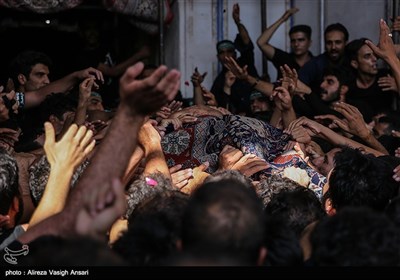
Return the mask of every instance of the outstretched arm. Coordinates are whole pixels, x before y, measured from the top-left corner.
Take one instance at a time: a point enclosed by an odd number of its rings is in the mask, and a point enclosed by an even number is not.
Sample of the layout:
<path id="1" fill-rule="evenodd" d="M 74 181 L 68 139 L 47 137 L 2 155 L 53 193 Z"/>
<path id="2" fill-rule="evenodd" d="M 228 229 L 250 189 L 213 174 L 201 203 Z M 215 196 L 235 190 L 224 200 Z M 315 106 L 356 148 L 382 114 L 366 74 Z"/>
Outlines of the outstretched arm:
<path id="1" fill-rule="evenodd" d="M 35 107 L 45 100 L 46 96 L 47 96 L 53 93 L 66 92 L 73 88 L 73 86 L 82 80 L 88 78 L 92 78 L 104 84 L 104 80 L 102 72 L 94 68 L 91 67 L 86 69 L 79 71 L 74 72 L 41 88 L 35 91 L 30 91 L 25 93 L 25 108 L 30 108 Z M 95 86 L 98 87 L 97 83 Z"/>
<path id="2" fill-rule="evenodd" d="M 30 227 L 49 217 L 61 211 L 64 207 L 70 187 L 71 178 L 76 167 L 80 165 L 85 158 L 94 148 L 95 142 L 92 138 L 93 134 L 91 130 L 87 130 L 85 126 L 81 126 L 78 130 L 78 126 L 74 124 L 70 126 L 68 130 L 59 142 L 55 142 L 55 132 L 51 123 L 45 122 L 45 132 L 46 138 L 44 148 L 46 155 L 51 167 L 49 178 L 43 195 L 38 206 L 34 212 L 29 222 Z"/>
<path id="3" fill-rule="evenodd" d="M 277 29 L 294 14 L 300 10 L 297 8 L 292 8 L 285 11 L 285 12 L 278 20 L 266 29 L 265 30 L 260 36 L 257 41 L 258 46 L 266 57 L 270 60 L 274 57 L 275 53 L 275 49 L 271 44 L 270 46 L 269 41 Z"/>
<path id="4" fill-rule="evenodd" d="M 237 25 L 238 31 L 241 38 L 244 44 L 245 45 L 249 45 L 250 41 L 251 43 L 250 37 L 247 30 L 243 24 L 241 23 L 240 16 L 240 7 L 238 3 L 236 3 L 233 5 L 233 9 L 232 16 L 236 25 Z"/>
<path id="5" fill-rule="evenodd" d="M 380 30 L 379 45 L 375 46 L 372 42 L 368 40 L 365 42 L 374 52 L 378 56 L 388 63 L 391 68 L 393 72 L 394 77 L 396 81 L 397 87 L 400 91 L 400 63 L 398 57 L 397 57 L 395 48 L 391 35 L 389 28 L 386 23 L 382 18 L 380 21 Z"/>

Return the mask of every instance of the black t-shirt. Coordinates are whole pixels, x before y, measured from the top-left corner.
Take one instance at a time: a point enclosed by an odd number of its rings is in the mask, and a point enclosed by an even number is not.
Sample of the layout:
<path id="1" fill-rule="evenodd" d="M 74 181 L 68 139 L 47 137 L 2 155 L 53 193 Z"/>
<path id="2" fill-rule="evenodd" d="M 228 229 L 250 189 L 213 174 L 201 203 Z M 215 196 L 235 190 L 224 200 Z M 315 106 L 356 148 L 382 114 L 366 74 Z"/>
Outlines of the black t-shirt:
<path id="1" fill-rule="evenodd" d="M 379 113 L 384 111 L 391 110 L 394 98 L 396 96 L 396 92 L 392 91 L 383 91 L 381 87 L 379 87 L 378 82 L 379 78 L 387 75 L 388 71 L 384 69 L 378 72 L 375 82 L 368 88 L 364 89 L 358 87 L 355 79 L 349 87 L 349 91 L 346 95 L 346 102 L 358 108 L 367 123 L 371 121 L 373 116 Z"/>
<path id="2" fill-rule="evenodd" d="M 295 59 L 295 55 L 293 53 L 289 53 L 277 48 L 273 48 L 275 49 L 275 53 L 271 61 L 277 70 L 278 76 L 277 74 L 277 79 L 278 81 L 281 77 L 282 79 L 282 74 L 279 68 L 279 67 L 284 65 L 287 64 L 291 69 L 295 68 L 297 72 L 301 67 L 296 61 Z M 310 51 L 309 54 L 312 59 L 313 55 Z"/>

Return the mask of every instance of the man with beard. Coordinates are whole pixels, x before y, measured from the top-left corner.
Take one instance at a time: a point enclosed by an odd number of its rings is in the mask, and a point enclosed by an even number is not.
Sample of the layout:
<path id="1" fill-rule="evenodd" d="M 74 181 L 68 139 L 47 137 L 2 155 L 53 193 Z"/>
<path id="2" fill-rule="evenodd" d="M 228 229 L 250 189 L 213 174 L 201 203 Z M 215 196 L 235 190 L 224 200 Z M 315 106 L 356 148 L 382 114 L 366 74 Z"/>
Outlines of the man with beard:
<path id="1" fill-rule="evenodd" d="M 304 100 L 295 104 L 295 110 L 297 115 L 313 118 L 314 116 L 331 114 L 341 118 L 343 116 L 331 108 L 334 103 L 339 101 L 344 102 L 349 88 L 349 72 L 342 67 L 328 67 L 323 72 L 323 78 L 318 91 L 312 91 L 309 95 L 304 95 Z"/>

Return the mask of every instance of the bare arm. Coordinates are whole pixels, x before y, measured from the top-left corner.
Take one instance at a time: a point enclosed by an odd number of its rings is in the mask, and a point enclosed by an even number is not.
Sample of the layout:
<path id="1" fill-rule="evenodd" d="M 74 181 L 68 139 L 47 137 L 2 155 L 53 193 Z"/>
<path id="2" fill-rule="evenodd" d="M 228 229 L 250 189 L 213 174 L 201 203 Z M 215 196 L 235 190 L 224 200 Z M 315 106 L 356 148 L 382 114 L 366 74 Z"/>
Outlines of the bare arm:
<path id="1" fill-rule="evenodd" d="M 51 167 L 49 178 L 41 200 L 33 215 L 29 222 L 30 227 L 49 217 L 61 211 L 64 207 L 70 187 L 71 179 L 75 169 L 94 148 L 95 143 L 92 139 L 93 134 L 91 130 L 87 130 L 83 125 L 78 129 L 77 125 L 71 125 L 66 133 L 60 141 L 55 142 L 55 132 L 51 123 L 46 122 L 45 125 L 46 140 L 44 144 L 44 148 L 46 155 Z"/>
<path id="2" fill-rule="evenodd" d="M 233 5 L 233 9 L 232 16 L 236 25 L 237 25 L 238 31 L 240 36 L 242 40 L 245 45 L 249 45 L 250 41 L 251 41 L 247 30 L 243 24 L 241 23 L 240 16 L 240 7 L 238 3 L 236 3 Z"/>
<path id="3" fill-rule="evenodd" d="M 296 8 L 292 8 L 288 10 L 278 19 L 278 20 L 266 29 L 265 30 L 260 36 L 257 41 L 258 46 L 266 57 L 270 60 L 274 57 L 275 52 L 275 48 L 271 45 L 270 46 L 269 41 L 273 35 L 279 27 L 282 24 L 286 21 L 294 14 L 300 9 Z"/>
<path id="4" fill-rule="evenodd" d="M 149 174 L 159 172 L 166 176 L 167 178 L 171 179 L 171 178 L 168 166 L 165 160 L 164 154 L 161 145 L 161 137 L 157 131 L 150 122 L 146 122 L 141 128 L 139 132 L 139 143 L 144 147 L 145 155 L 145 162 L 146 160 L 144 174 Z"/>
<path id="5" fill-rule="evenodd" d="M 323 138 L 331 143 L 336 146 L 348 146 L 354 148 L 359 148 L 364 150 L 368 153 L 370 153 L 376 156 L 380 156 L 384 155 L 383 153 L 374 149 L 357 142 L 348 138 L 338 134 L 332 130 L 316 122 L 305 117 L 301 117 L 291 123 L 287 131 L 293 131 L 294 127 L 298 125 L 305 127 L 311 136 L 315 136 Z"/>
<path id="6" fill-rule="evenodd" d="M 47 96 L 53 93 L 66 92 L 73 88 L 73 86 L 83 79 L 88 78 L 92 78 L 104 83 L 104 79 L 102 74 L 99 70 L 92 68 L 88 68 L 83 70 L 74 72 L 39 89 L 35 91 L 30 91 L 25 93 L 25 108 L 30 108 L 38 106 Z"/>
<path id="7" fill-rule="evenodd" d="M 105 137 L 102 141 L 90 164 L 71 193 L 63 211 L 43 221 L 30 229 L 18 239 L 23 243 L 28 243 L 32 240 L 44 234 L 62 235 L 67 236 L 75 233 L 75 221 L 80 210 L 82 209 L 85 195 L 90 195 L 96 188 L 115 178 L 122 178 L 130 158 L 137 144 L 137 135 L 143 123 L 145 116 L 152 114 L 175 97 L 179 86 L 180 73 L 175 70 L 167 71 L 167 67 L 161 66 L 148 78 L 141 80 L 136 80 L 136 78 L 142 71 L 144 67 L 143 63 L 138 63 L 128 69 L 120 80 L 120 91 L 121 101 L 120 105 Z"/>
<path id="8" fill-rule="evenodd" d="M 256 89 L 264 94 L 269 97 L 271 97 L 273 92 L 273 84 L 260 80 L 248 74 L 247 67 L 247 65 L 242 68 L 237 63 L 232 57 L 228 57 L 224 65 L 229 70 L 239 79 L 245 81 L 253 86 L 254 89 Z"/>

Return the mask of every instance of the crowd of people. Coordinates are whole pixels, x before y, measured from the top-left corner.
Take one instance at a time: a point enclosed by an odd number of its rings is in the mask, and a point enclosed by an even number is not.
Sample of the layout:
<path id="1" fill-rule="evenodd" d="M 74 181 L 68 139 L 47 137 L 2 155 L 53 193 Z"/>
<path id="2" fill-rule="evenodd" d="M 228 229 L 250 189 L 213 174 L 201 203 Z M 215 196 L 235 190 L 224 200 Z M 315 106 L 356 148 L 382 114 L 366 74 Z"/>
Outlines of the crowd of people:
<path id="1" fill-rule="evenodd" d="M 145 65 L 141 60 L 150 54 L 147 47 L 115 66 L 97 62 L 55 81 L 50 81 L 51 59 L 45 54 L 31 50 L 20 53 L 11 63 L 9 78 L 1 88 L 0 114 L 0 249 L 4 253 L 3 264 L 37 265 L 169 266 L 400 266 L 400 115 L 397 107 L 400 90 L 400 65 L 398 47 L 392 42 L 392 32 L 400 32 L 400 17 L 395 18 L 391 28 L 381 19 L 378 45 L 365 38 L 350 41 L 346 27 L 340 23 L 329 24 L 324 31 L 325 52 L 316 56 L 310 52 L 312 29 L 307 25 L 294 25 L 289 32 L 291 50 L 290 54 L 268 43 L 275 31 L 299 9 L 291 8 L 257 38 L 257 46 L 279 71 L 277 81 L 271 82 L 267 73 L 260 75 L 254 65 L 254 45 L 241 18 L 239 5 L 234 3 L 232 17 L 238 29 L 236 40 L 223 40 L 216 44 L 217 57 L 223 67 L 209 90 L 202 84 L 206 74 L 195 68 L 191 77 L 194 106 L 185 106 L 180 95 L 180 71 L 163 66 Z M 110 106 L 103 102 L 106 93 L 100 89 L 111 75 L 119 78 L 118 92 Z M 379 58 L 386 64 L 384 69 L 377 68 Z"/>

